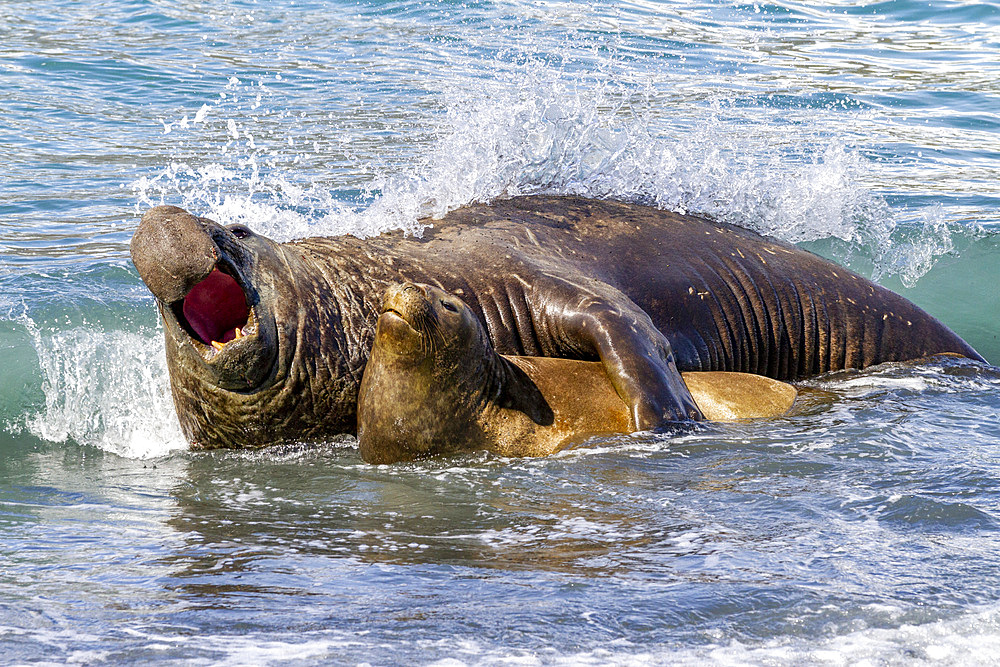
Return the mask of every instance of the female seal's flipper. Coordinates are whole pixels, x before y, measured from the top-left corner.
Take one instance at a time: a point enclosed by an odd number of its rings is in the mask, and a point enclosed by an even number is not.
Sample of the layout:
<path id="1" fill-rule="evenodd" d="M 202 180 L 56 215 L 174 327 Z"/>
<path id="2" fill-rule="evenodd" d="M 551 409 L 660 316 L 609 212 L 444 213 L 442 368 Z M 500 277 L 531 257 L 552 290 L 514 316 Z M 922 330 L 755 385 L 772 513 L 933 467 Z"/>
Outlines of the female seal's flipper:
<path id="1" fill-rule="evenodd" d="M 737 372 L 682 372 L 680 376 L 705 419 L 711 421 L 731 421 L 775 418 L 786 414 L 791 408 L 798 395 L 797 389 L 790 384 L 763 376 Z M 525 371 L 555 412 L 558 419 L 568 423 L 590 412 L 599 412 L 609 421 L 612 415 L 625 409 L 602 365 L 598 363 L 555 358 L 527 357 L 505 357 L 512 363 Z M 617 419 L 615 427 L 593 433 L 639 430 L 629 418 L 629 411 L 625 410 Z M 577 431 L 584 432 L 584 428 L 578 426 Z"/>
<path id="2" fill-rule="evenodd" d="M 721 421 L 732 421 L 746 419 L 760 419 L 780 417 L 790 410 L 797 396 L 797 390 L 790 384 L 758 375 L 733 372 L 686 372 L 681 375 L 706 420 Z"/>

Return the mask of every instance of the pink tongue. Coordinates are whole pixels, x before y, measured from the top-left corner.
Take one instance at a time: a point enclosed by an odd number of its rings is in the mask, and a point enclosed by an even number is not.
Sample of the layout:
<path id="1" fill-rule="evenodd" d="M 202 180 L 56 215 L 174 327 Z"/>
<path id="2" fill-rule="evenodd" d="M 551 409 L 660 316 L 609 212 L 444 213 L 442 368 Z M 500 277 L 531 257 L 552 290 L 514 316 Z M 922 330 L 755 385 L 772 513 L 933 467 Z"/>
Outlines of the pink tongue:
<path id="1" fill-rule="evenodd" d="M 249 310 L 242 290 L 233 278 L 217 269 L 213 269 L 211 273 L 191 290 L 184 300 L 182 310 L 184 316 L 191 327 L 201 341 L 207 344 L 213 341 L 227 342 L 235 337 L 235 328 L 245 325 L 249 316 Z"/>

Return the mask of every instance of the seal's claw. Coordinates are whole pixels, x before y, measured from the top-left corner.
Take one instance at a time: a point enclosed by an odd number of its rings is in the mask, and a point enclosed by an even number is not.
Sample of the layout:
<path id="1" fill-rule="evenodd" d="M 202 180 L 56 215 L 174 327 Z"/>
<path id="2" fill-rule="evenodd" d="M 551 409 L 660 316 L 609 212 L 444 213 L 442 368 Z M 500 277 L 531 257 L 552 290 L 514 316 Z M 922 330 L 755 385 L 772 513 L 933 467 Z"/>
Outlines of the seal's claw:
<path id="1" fill-rule="evenodd" d="M 647 387 L 631 400 L 628 400 L 636 430 L 658 430 L 671 423 L 694 421 L 700 421 L 704 418 L 678 373 L 677 378 L 680 388 L 660 387 L 660 392 L 651 392 L 652 387 Z"/>

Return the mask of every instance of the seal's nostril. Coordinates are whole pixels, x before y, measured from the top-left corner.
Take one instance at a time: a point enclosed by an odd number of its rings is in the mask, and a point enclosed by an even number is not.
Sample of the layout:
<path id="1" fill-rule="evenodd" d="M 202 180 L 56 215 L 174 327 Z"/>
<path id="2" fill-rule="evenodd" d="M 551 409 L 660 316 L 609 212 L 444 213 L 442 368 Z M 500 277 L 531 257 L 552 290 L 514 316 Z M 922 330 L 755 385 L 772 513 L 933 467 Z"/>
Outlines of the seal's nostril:
<path id="1" fill-rule="evenodd" d="M 176 207 L 162 206 L 152 209 L 144 214 L 130 244 L 132 258 L 141 278 L 161 303 L 169 304 L 184 298 L 193 286 L 208 276 L 219 260 L 219 250 L 207 229 L 204 221 Z"/>

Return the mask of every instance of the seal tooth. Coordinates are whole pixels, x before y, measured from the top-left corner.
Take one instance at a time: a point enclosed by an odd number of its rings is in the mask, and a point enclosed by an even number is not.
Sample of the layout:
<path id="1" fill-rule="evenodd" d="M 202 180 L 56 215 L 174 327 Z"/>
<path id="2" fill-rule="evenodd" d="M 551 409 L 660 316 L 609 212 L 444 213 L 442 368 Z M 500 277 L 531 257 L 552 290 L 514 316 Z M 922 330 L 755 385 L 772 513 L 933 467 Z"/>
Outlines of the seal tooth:
<path id="1" fill-rule="evenodd" d="M 225 346 L 225 344 L 217 341 L 212 340 L 211 344 L 214 348 L 218 350 L 222 350 Z"/>
<path id="2" fill-rule="evenodd" d="M 243 331 L 240 327 L 236 327 L 234 331 L 235 339 L 239 339 L 243 337 L 245 335 Z"/>

